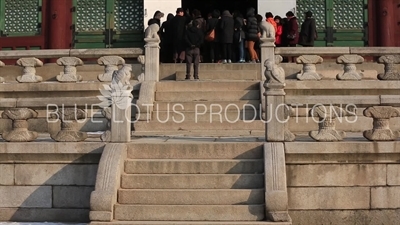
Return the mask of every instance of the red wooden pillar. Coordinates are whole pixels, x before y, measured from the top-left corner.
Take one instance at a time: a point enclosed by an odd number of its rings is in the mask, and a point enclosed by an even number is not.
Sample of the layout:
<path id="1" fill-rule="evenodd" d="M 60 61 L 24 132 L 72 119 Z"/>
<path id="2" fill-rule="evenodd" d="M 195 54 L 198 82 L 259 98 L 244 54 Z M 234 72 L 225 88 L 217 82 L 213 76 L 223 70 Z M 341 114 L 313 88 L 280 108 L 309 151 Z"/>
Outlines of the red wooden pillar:
<path id="1" fill-rule="evenodd" d="M 72 33 L 71 29 L 72 21 L 72 15 L 71 11 L 72 7 L 72 0 L 49 0 L 49 14 L 48 18 L 49 22 L 48 28 L 49 27 L 48 39 L 47 40 L 49 49 L 69 49 L 71 45 L 72 39 Z"/>
<path id="2" fill-rule="evenodd" d="M 376 15 L 378 19 L 378 23 L 376 31 L 378 35 L 379 45 L 380 46 L 395 46 L 395 35 L 396 23 L 393 6 L 394 6 L 394 1 L 392 0 L 378 0 L 376 1 L 377 5 L 377 13 Z"/>

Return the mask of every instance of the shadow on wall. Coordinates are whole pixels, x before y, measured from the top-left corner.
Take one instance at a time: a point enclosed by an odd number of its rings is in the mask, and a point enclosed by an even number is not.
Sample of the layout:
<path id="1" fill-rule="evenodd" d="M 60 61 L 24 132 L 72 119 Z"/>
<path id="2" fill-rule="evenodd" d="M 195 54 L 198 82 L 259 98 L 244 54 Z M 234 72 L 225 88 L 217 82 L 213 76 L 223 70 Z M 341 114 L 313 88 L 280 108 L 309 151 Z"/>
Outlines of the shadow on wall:
<path id="1" fill-rule="evenodd" d="M 94 188 L 96 177 L 98 164 L 104 147 L 102 143 L 94 144 L 82 143 L 78 144 L 72 143 L 59 143 L 55 146 L 63 146 L 66 151 L 69 147 L 72 149 L 77 148 L 81 145 L 87 148 L 92 145 L 93 149 L 84 154 L 65 154 L 61 153 L 55 154 L 40 154 L 41 150 L 37 148 L 38 154 L 25 154 L 5 155 L 5 160 L 14 161 L 14 184 L 11 186 L 0 186 L 3 191 L 4 197 L 0 203 L 0 221 L 27 222 L 55 222 L 84 223 L 89 222 L 90 200 L 90 195 Z M 49 144 L 50 147 L 55 145 Z"/>

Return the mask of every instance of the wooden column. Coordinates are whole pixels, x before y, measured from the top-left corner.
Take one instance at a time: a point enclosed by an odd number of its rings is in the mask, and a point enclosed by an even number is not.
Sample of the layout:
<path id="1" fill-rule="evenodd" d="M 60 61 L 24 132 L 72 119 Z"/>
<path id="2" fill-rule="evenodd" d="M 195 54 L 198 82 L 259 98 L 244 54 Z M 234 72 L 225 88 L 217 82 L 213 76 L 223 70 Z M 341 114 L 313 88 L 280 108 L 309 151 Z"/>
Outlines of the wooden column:
<path id="1" fill-rule="evenodd" d="M 72 7 L 72 0 L 49 0 L 49 18 L 48 16 L 49 23 L 48 43 L 47 48 L 52 49 L 69 49 L 72 41 L 72 31 L 71 33 L 72 17 L 71 9 Z"/>
<path id="2" fill-rule="evenodd" d="M 395 16 L 393 7 L 394 5 L 394 1 L 392 0 L 378 0 L 376 1 L 377 7 L 377 11 L 376 16 L 378 19 L 378 25 L 376 31 L 378 34 L 379 46 L 383 46 L 387 47 L 391 46 L 395 46 L 395 30 L 397 26 L 396 25 Z"/>

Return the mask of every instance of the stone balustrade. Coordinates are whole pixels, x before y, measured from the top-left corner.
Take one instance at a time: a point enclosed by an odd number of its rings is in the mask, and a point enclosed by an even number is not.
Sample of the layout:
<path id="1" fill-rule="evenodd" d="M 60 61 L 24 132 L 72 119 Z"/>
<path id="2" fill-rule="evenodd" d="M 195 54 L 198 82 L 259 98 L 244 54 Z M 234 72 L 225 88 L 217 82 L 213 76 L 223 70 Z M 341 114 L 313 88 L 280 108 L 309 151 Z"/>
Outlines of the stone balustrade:
<path id="1" fill-rule="evenodd" d="M 400 121 L 395 119 L 400 117 L 399 111 L 400 101 L 400 75 L 397 64 L 400 64 L 400 48 L 364 47 L 357 48 L 349 47 L 299 47 L 277 48 L 267 47 L 263 51 L 269 51 L 268 56 L 275 55 L 274 57 L 266 57 L 264 72 L 266 78 L 264 95 L 266 118 L 271 119 L 266 125 L 266 138 L 267 142 L 294 141 L 299 137 L 293 137 L 293 133 L 307 132 L 310 138 L 319 142 L 333 142 L 345 140 L 347 131 L 354 133 L 358 133 L 368 141 L 394 141 L 399 139 L 400 135 L 398 128 Z M 364 79 L 362 71 L 357 70 L 357 65 L 365 63 L 365 57 L 377 57 L 376 63 L 384 65 L 384 72 L 376 75 L 376 79 Z M 344 66 L 341 72 L 334 77 L 323 77 L 317 68 L 317 64 L 324 63 L 325 56 L 336 57 L 336 63 Z M 304 66 L 294 79 L 289 79 L 282 68 L 280 62 L 271 63 L 279 57 L 294 57 L 296 63 Z M 268 106 L 276 110 L 268 111 Z M 279 111 L 278 107 L 288 109 Z M 364 129 L 368 126 L 372 129 Z"/>

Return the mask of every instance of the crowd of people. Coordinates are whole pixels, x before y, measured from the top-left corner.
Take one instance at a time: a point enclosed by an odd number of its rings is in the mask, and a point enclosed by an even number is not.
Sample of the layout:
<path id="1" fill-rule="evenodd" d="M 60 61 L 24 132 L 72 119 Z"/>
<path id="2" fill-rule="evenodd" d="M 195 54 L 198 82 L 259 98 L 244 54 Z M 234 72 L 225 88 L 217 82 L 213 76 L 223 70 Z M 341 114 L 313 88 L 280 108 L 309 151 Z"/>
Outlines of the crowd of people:
<path id="1" fill-rule="evenodd" d="M 161 48 L 161 61 L 165 63 L 178 63 L 187 62 L 187 69 L 190 75 L 190 64 L 194 62 L 194 78 L 198 77 L 198 65 L 200 62 L 213 63 L 243 63 L 247 62 L 252 63 L 259 63 L 260 55 L 259 42 L 261 34 L 260 24 L 264 19 L 273 25 L 276 34 L 275 43 L 277 47 L 293 47 L 299 45 L 310 47 L 314 45 L 314 41 L 317 37 L 316 24 L 311 12 L 306 12 L 304 21 L 299 30 L 298 20 L 292 11 L 287 12 L 285 19 L 279 16 L 275 16 L 270 12 L 265 13 L 265 18 L 261 15 L 256 13 L 254 8 L 248 8 L 246 15 L 242 15 L 239 10 L 232 13 L 226 9 L 222 13 L 218 10 L 214 10 L 208 14 L 207 18 L 203 18 L 201 12 L 196 9 L 191 12 L 180 7 L 176 11 L 176 15 L 168 14 L 165 22 L 161 23 L 161 19 L 165 15 L 159 11 L 155 13 L 153 19 L 149 20 L 149 25 L 156 23 L 160 26 Z"/>

